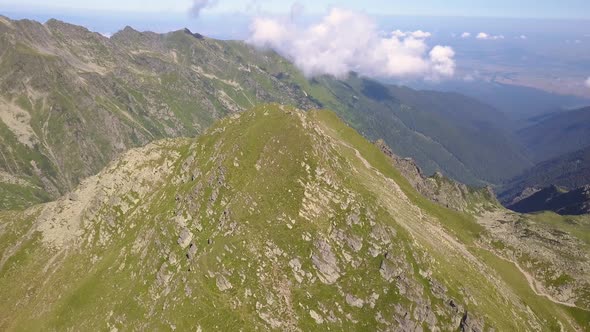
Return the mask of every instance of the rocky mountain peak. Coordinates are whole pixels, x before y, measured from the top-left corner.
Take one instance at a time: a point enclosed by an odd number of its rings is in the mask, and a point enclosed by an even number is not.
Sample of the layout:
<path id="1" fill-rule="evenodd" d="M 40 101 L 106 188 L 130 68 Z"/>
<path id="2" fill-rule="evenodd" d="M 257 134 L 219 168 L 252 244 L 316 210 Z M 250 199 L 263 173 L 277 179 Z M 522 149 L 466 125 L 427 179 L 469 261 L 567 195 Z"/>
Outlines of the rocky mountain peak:
<path id="1" fill-rule="evenodd" d="M 55 202 L 37 206 L 22 212 L 0 212 L 0 246 L 6 249 L 0 262 L 0 328 L 40 326 L 58 329 L 94 329 L 106 326 L 110 329 L 228 329 L 238 325 L 251 329 L 311 330 L 359 328 L 373 330 L 418 330 L 423 326 L 433 330 L 524 330 L 561 323 L 574 330 L 577 323 L 567 320 L 567 315 L 547 299 L 522 305 L 519 288 L 513 288 L 486 257 L 493 255 L 488 236 L 474 220 L 423 199 L 392 166 L 390 158 L 328 111 L 305 111 L 270 103 L 220 120 L 197 139 L 169 139 L 127 152 L 98 175 L 85 180 L 74 192 Z M 518 273 L 515 267 L 503 266 L 505 272 Z M 572 278 L 567 287 L 577 287 L 578 278 Z M 559 238 L 567 248 L 578 244 Z M 17 314 L 31 311 L 38 312 L 32 317 Z M 469 249 L 473 240 L 483 249 Z M 44 311 L 33 310 L 42 302 Z"/>
<path id="2" fill-rule="evenodd" d="M 203 39 L 206 38 L 202 35 L 198 33 L 194 33 L 189 30 L 188 28 L 184 28 L 183 31 L 184 33 L 194 37 L 197 39 Z"/>
<path id="3" fill-rule="evenodd" d="M 78 38 L 90 34 L 95 34 L 86 28 L 82 26 L 72 24 L 56 19 L 52 18 L 45 22 L 44 26 L 48 27 L 48 28 L 54 32 L 58 32 L 72 37 L 73 38 Z"/>

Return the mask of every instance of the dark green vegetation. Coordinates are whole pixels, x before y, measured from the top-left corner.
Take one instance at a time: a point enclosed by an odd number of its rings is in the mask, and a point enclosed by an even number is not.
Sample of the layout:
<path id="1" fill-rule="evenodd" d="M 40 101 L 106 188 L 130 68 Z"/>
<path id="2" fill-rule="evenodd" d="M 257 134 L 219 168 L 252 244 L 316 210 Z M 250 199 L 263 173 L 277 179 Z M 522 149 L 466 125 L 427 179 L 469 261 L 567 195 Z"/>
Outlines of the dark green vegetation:
<path id="1" fill-rule="evenodd" d="M 586 213 L 590 200 L 584 193 L 584 187 L 590 183 L 590 147 L 588 147 L 541 163 L 521 174 L 502 186 L 499 192 L 499 198 L 504 204 L 511 206 L 517 203 L 522 207 L 526 206 L 526 209 L 519 208 L 518 212 L 532 212 L 544 210 L 550 210 L 564 214 L 574 213 L 572 214 Z M 516 202 L 526 197 L 528 202 Z M 534 193 L 536 197 L 527 197 Z M 546 202 L 549 198 L 550 202 Z"/>
<path id="2" fill-rule="evenodd" d="M 571 111 L 564 111 L 531 119 L 534 124 L 521 130 L 518 134 L 528 148 L 528 152 L 532 159 L 539 161 L 536 165 L 503 184 L 498 190 L 500 200 L 507 206 L 519 212 L 535 212 L 545 210 L 549 210 L 562 214 L 581 214 L 590 211 L 590 199 L 587 188 L 590 183 L 590 107 Z"/>
<path id="3" fill-rule="evenodd" d="M 590 183 L 590 146 L 583 149 L 554 158 L 540 163 L 532 168 L 527 170 L 507 183 L 505 187 L 511 189 L 507 194 L 516 194 L 529 187 L 546 187 L 552 185 L 563 187 L 567 189 L 574 189 Z"/>
<path id="4" fill-rule="evenodd" d="M 577 237 L 589 223 L 579 218 L 562 228 L 563 220 L 533 221 L 522 215 L 514 222 L 486 214 L 506 212 L 484 204 L 481 216 L 446 209 L 422 197 L 393 166 L 390 158 L 329 111 L 302 111 L 278 105 L 264 105 L 219 121 L 197 139 L 165 139 L 125 153 L 97 175 L 84 180 L 75 191 L 57 201 L 19 211 L 0 211 L 0 330 L 270 330 L 455 330 L 462 329 L 507 331 L 522 330 L 578 330 L 590 327 L 588 276 L 574 270 L 588 267 L 588 244 Z M 523 249 L 516 248 L 507 235 L 491 233 L 490 222 L 503 227 L 518 227 L 519 236 L 532 242 Z M 529 265 L 523 250 L 544 250 L 536 265 Z M 537 286 L 530 284 L 518 267 L 539 277 Z M 561 245 L 547 248 L 535 244 L 559 240 Z M 547 270 L 559 272 L 559 278 L 542 277 Z M 507 260 L 518 256 L 517 265 Z"/>
<path id="5" fill-rule="evenodd" d="M 549 186 L 541 189 L 525 197 L 521 197 L 514 202 L 507 203 L 507 207 L 514 211 L 522 213 L 529 213 L 543 211 L 551 211 L 563 215 L 578 215 L 590 213 L 590 185 L 570 190 L 554 186 Z"/>
<path id="6" fill-rule="evenodd" d="M 568 111 L 564 111 L 541 116 L 531 119 L 535 123 L 518 131 L 518 135 L 527 149 L 532 159 L 537 162 L 540 162 L 565 155 L 590 146 L 590 107 Z"/>
<path id="7" fill-rule="evenodd" d="M 533 88 L 508 84 L 499 83 L 495 81 L 479 81 L 478 79 L 471 81 L 458 80 L 445 82 L 437 82 L 433 84 L 426 82 L 416 82 L 411 84 L 411 86 L 419 89 L 434 89 L 440 91 L 456 92 L 474 98 L 494 107 L 509 117 L 511 121 L 505 123 L 505 127 L 518 129 L 525 127 L 531 124 L 532 120 L 537 117 L 565 109 L 573 109 L 585 106 L 590 104 L 590 100 L 574 96 L 560 95 Z"/>

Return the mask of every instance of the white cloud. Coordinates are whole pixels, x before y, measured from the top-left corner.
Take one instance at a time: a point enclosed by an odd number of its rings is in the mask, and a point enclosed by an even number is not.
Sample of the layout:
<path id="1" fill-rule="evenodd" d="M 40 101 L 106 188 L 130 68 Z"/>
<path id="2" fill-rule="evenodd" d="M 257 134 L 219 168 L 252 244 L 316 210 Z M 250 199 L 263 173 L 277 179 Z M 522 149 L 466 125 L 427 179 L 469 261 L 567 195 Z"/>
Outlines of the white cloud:
<path id="1" fill-rule="evenodd" d="M 421 30 L 416 30 L 418 31 L 411 32 L 410 35 L 411 36 L 418 39 L 422 39 L 429 38 L 432 36 L 430 32 L 425 32 Z"/>
<path id="2" fill-rule="evenodd" d="M 455 68 L 455 64 L 453 59 L 455 54 L 454 50 L 448 46 L 443 46 L 437 45 L 431 50 L 429 54 L 431 62 L 433 67 L 434 72 L 441 74 L 443 76 L 453 76 Z"/>
<path id="3" fill-rule="evenodd" d="M 588 77 L 588 78 L 585 82 L 585 86 L 589 88 L 590 88 L 590 77 Z"/>
<path id="4" fill-rule="evenodd" d="M 343 78 L 352 70 L 362 75 L 374 77 L 421 77 L 431 79 L 437 79 L 454 75 L 455 67 L 454 52 L 451 47 L 438 45 L 432 48 L 427 47 L 426 40 L 432 34 L 420 30 L 412 32 L 396 30 L 385 36 L 380 36 L 376 23 L 366 15 L 345 9 L 333 8 L 320 22 L 304 27 L 272 18 L 255 18 L 251 25 L 251 34 L 248 42 L 259 47 L 271 47 L 288 58 L 309 77 L 325 74 Z"/>
<path id="5" fill-rule="evenodd" d="M 433 35 L 429 32 L 425 32 L 421 30 L 413 31 L 405 31 L 405 32 L 398 29 L 399 30 L 396 30 L 391 33 L 393 37 L 399 38 L 412 37 L 418 39 L 426 39 L 431 37 Z"/>
<path id="6" fill-rule="evenodd" d="M 396 30 L 391 33 L 392 35 L 393 36 L 398 38 L 402 38 L 407 36 L 407 32 L 404 32 L 398 29 L 399 30 Z"/>
<path id="7" fill-rule="evenodd" d="M 526 40 L 528 37 L 525 35 L 520 35 L 519 38 L 523 40 Z"/>
<path id="8" fill-rule="evenodd" d="M 461 35 L 461 38 L 469 38 L 471 37 L 471 33 L 467 32 L 463 32 Z"/>
<path id="9" fill-rule="evenodd" d="M 213 7 L 218 4 L 218 0 L 193 0 L 192 3 L 190 10 L 190 14 L 194 16 L 195 17 L 199 17 L 202 11 L 205 9 Z"/>
<path id="10" fill-rule="evenodd" d="M 478 39 L 488 39 L 490 37 L 487 33 L 481 32 L 475 37 Z"/>
<path id="11" fill-rule="evenodd" d="M 500 40 L 506 38 L 502 35 L 491 35 L 487 33 L 484 32 L 480 32 L 476 37 L 477 39 L 482 40 Z"/>

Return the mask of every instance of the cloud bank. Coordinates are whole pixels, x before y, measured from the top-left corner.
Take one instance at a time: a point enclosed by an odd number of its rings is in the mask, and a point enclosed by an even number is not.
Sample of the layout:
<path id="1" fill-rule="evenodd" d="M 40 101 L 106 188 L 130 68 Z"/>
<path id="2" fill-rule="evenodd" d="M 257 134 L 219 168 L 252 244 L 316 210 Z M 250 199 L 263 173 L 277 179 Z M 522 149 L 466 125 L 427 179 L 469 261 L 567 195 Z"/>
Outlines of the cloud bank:
<path id="1" fill-rule="evenodd" d="M 422 31 L 423 30 L 411 31 L 406 31 L 404 32 L 400 30 L 396 30 L 391 33 L 394 37 L 401 38 L 412 37 L 418 39 L 424 39 L 432 37 L 431 33 Z"/>
<path id="2" fill-rule="evenodd" d="M 477 39 L 482 40 L 500 40 L 506 38 L 502 35 L 491 35 L 487 33 L 484 32 L 480 32 L 476 37 Z"/>
<path id="3" fill-rule="evenodd" d="M 189 11 L 192 16 L 195 17 L 199 17 L 203 9 L 210 8 L 217 4 L 218 0 L 193 0 L 192 3 L 191 7 Z"/>
<path id="4" fill-rule="evenodd" d="M 471 33 L 467 32 L 463 32 L 461 35 L 461 38 L 467 38 L 471 37 Z"/>
<path id="5" fill-rule="evenodd" d="M 365 76 L 376 77 L 420 77 L 430 79 L 437 79 L 452 76 L 455 70 L 454 52 L 451 47 L 437 45 L 430 49 L 425 40 L 432 35 L 425 31 L 404 32 L 397 30 L 384 37 L 378 30 L 376 23 L 366 15 L 344 9 L 334 8 L 317 23 L 304 27 L 276 18 L 255 18 L 251 25 L 251 34 L 248 42 L 259 47 L 270 47 L 290 59 L 308 77 L 326 74 L 341 78 L 347 76 L 351 70 Z"/>
<path id="6" fill-rule="evenodd" d="M 585 86 L 589 88 L 590 88 L 590 77 L 588 77 L 588 78 L 585 82 Z"/>

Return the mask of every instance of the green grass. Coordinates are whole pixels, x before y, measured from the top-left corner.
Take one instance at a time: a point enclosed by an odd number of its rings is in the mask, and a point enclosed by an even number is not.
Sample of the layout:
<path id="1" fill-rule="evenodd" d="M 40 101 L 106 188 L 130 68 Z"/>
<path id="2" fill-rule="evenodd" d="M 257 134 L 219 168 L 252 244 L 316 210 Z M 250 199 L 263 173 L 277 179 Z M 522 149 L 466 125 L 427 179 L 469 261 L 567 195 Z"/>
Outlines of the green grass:
<path id="1" fill-rule="evenodd" d="M 85 230 L 78 247 L 60 254 L 49 272 L 42 273 L 46 263 L 56 252 L 46 249 L 39 239 L 23 244 L 10 260 L 10 272 L 0 275 L 0 295 L 9 302 L 0 306 L 0 328 L 4 330 L 24 329 L 99 330 L 113 328 L 139 330 L 195 329 L 200 326 L 205 330 L 264 330 L 269 328 L 258 314 L 267 313 L 282 321 L 293 319 L 295 326 L 305 330 L 375 330 L 384 328 L 375 318 L 377 311 L 389 322 L 397 316 L 396 303 L 413 316 L 418 304 L 428 304 L 437 315 L 438 326 L 445 330 L 456 329 L 454 319 L 463 313 L 450 314 L 448 303 L 450 298 L 498 330 L 525 330 L 531 328 L 526 311 L 513 303 L 528 303 L 545 330 L 552 326 L 554 316 L 565 322 L 570 316 L 584 322 L 584 313 L 564 309 L 534 295 L 514 266 L 472 246 L 484 230 L 470 216 L 441 207 L 421 197 L 395 169 L 379 149 L 344 124 L 332 113 L 324 111 L 300 113 L 291 108 L 281 109 L 276 105 L 262 105 L 235 118 L 227 118 L 214 125 L 200 138 L 167 140 L 154 147 L 162 156 L 134 170 L 151 172 L 168 170 L 162 183 L 152 185 L 137 183 L 128 193 L 119 187 L 112 196 L 89 206 L 97 218 L 85 221 Z M 470 248 L 471 252 L 488 266 L 482 270 L 456 250 L 446 251 L 403 225 L 433 221 Z M 318 253 L 315 243 L 320 239 L 328 242 L 338 262 L 340 276 L 334 286 L 320 283 L 310 256 Z M 25 221 L 22 212 L 0 212 L 0 250 L 5 251 L 34 226 L 33 220 Z M 176 244 L 180 228 L 175 221 L 178 214 L 189 217 L 187 226 L 193 234 L 198 256 L 191 260 L 186 259 L 186 250 Z M 404 279 L 384 280 L 379 271 L 385 252 L 400 261 Z M 331 238 L 337 229 L 362 239 L 362 248 L 355 253 L 345 244 Z M 380 295 L 373 309 L 367 304 L 362 308 L 350 307 L 344 299 L 347 293 L 366 300 L 373 292 Z M 410 200 L 403 203 L 397 193 L 383 195 L 382 175 L 394 180 Z M 297 257 L 315 282 L 307 277 L 299 284 L 287 262 Z M 324 199 L 310 221 L 299 214 L 307 199 Z M 224 273 L 234 288 L 221 293 L 216 286 L 216 277 Z M 499 274 L 509 291 L 498 287 L 484 275 L 490 271 Z M 448 289 L 442 298 L 436 298 L 430 279 L 440 282 Z M 326 320 L 320 327 L 310 318 L 309 309 L 320 313 Z M 162 286 L 157 281 L 162 265 L 172 279 Z M 392 238 L 384 241 L 372 236 L 378 229 L 382 226 Z M 375 169 L 370 171 L 347 145 L 353 146 Z M 351 226 L 347 224 L 350 214 L 357 214 L 360 222 Z M 124 213 L 121 205 L 136 200 L 140 202 Z M 432 217 L 424 220 L 407 215 L 416 211 Z M 347 264 L 346 254 L 360 265 Z M 518 295 L 517 302 L 505 298 L 513 293 Z M 119 161 L 114 172 L 120 172 L 124 163 Z M 385 201 L 391 197 L 397 205 L 391 206 Z M 339 320 L 333 322 L 327 320 L 332 314 Z M 403 292 L 403 281 L 411 286 Z M 347 314 L 357 323 L 348 322 Z M 11 306 L 22 298 L 18 307 Z M 431 277 L 421 276 L 427 270 Z"/>
<path id="2" fill-rule="evenodd" d="M 409 198 L 418 206 L 434 216 L 449 230 L 453 232 L 463 243 L 469 244 L 479 237 L 480 233 L 483 232 L 483 227 L 477 224 L 472 216 L 462 213 L 447 209 L 428 200 L 416 192 L 405 178 L 396 170 L 391 166 L 391 162 L 387 158 L 377 147 L 366 140 L 353 129 L 340 121 L 335 113 L 328 111 L 319 111 L 314 114 L 321 121 L 331 128 L 337 133 L 337 137 L 348 142 L 361 152 L 364 158 L 383 174 L 395 181 Z"/>
<path id="3" fill-rule="evenodd" d="M 590 326 L 590 312 L 583 310 L 564 306 L 556 304 L 545 298 L 534 293 L 524 276 L 516 267 L 513 263 L 506 261 L 487 251 L 482 249 L 478 249 L 474 251 L 490 266 L 491 266 L 512 289 L 521 300 L 523 304 L 527 305 L 538 316 L 545 320 L 548 328 L 553 331 L 560 331 L 559 325 L 557 319 L 563 323 L 569 321 L 569 317 L 573 316 L 575 320 L 580 326 L 585 327 Z M 570 324 L 569 329 L 575 329 Z"/>
<path id="4" fill-rule="evenodd" d="M 565 232 L 573 235 L 586 243 L 586 245 L 590 246 L 590 218 L 587 216 L 561 216 L 552 212 L 544 212 L 527 215 L 527 218 L 533 222 L 541 225 L 545 225 L 557 230 Z"/>

